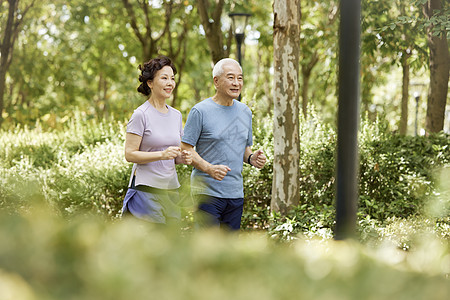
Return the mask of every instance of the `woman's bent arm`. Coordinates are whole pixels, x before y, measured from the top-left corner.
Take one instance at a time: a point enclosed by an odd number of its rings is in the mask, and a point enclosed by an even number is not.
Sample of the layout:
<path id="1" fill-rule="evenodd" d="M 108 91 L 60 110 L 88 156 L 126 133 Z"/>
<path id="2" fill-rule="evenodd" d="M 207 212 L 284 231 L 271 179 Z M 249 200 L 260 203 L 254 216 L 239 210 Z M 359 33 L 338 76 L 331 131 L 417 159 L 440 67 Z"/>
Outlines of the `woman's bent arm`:
<path id="1" fill-rule="evenodd" d="M 175 147 L 173 146 L 169 147 L 163 151 L 148 152 L 142 151 L 138 151 L 142 140 L 142 137 L 138 135 L 130 133 L 126 133 L 125 150 L 125 159 L 129 162 L 143 164 L 160 160 L 166 160 L 175 159 L 181 152 L 180 147 Z"/>

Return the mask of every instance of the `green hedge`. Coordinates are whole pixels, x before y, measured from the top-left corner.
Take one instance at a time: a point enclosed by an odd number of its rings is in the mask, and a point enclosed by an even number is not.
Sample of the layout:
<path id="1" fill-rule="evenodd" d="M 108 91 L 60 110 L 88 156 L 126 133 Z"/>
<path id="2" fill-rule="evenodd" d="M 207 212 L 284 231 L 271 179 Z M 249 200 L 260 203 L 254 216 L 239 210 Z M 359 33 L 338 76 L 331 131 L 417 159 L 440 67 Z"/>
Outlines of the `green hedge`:
<path id="1" fill-rule="evenodd" d="M 84 121 L 80 118 L 75 120 L 64 130 L 43 132 L 39 127 L 32 130 L 20 127 L 8 132 L 0 132 L 0 142 L 3 146 L 0 151 L 0 208 L 9 210 L 24 209 L 31 198 L 44 198 L 59 214 L 72 215 L 78 212 L 104 214 L 117 217 L 121 201 L 126 191 L 127 181 L 131 169 L 129 164 L 123 159 L 124 124 L 120 122 L 100 123 L 93 121 Z M 26 188 L 32 185 L 32 189 Z"/>
<path id="2" fill-rule="evenodd" d="M 113 219 L 118 217 L 132 165 L 124 161 L 123 152 L 125 122 L 106 122 L 84 121 L 78 117 L 65 130 L 44 132 L 39 129 L 16 128 L 13 132 L 0 132 L 0 142 L 3 146 L 0 150 L 0 208 L 9 210 L 26 209 L 26 200 L 35 197 L 44 198 L 59 214 L 74 215 L 80 212 L 106 215 Z M 361 125 L 360 142 L 360 197 L 359 218 L 382 221 L 392 217 L 403 218 L 420 214 L 437 192 L 435 175 L 438 169 L 450 166 L 449 136 L 438 134 L 427 137 L 400 136 L 390 132 L 385 123 L 363 121 Z M 254 120 L 254 149 L 263 148 L 268 158 L 267 166 L 261 171 L 244 165 L 245 206 L 242 227 L 246 229 L 264 229 L 273 230 L 283 224 L 294 227 L 293 233 L 308 231 L 327 235 L 334 225 L 335 163 L 336 132 L 332 126 L 323 123 L 311 112 L 309 120 L 301 120 L 300 203 L 286 219 L 270 215 L 270 204 L 272 184 L 273 141 L 271 120 Z M 179 177 L 184 187 L 183 193 L 186 199 L 186 221 L 192 221 L 191 213 L 193 204 L 189 202 L 189 175 L 192 167 L 177 166 Z M 29 184 L 33 186 L 32 195 L 26 188 Z"/>
<path id="3" fill-rule="evenodd" d="M 359 207 L 358 214 L 360 220 L 368 218 L 380 221 L 395 217 L 402 218 L 421 214 L 438 191 L 436 186 L 439 172 L 450 168 L 450 137 L 442 133 L 428 136 L 403 136 L 390 132 L 386 122 L 379 121 L 373 122 L 365 120 L 361 123 L 359 138 L 360 163 L 359 168 Z M 333 126 L 321 122 L 312 112 L 309 120 L 301 119 L 300 134 L 300 205 L 292 210 L 291 214 L 284 218 L 271 218 L 269 212 L 272 184 L 271 178 L 272 174 L 273 146 L 271 133 L 269 128 L 270 122 L 263 121 L 255 123 L 256 146 L 264 148 L 269 158 L 268 166 L 260 171 L 248 168 L 244 168 L 245 188 L 247 200 L 243 223 L 246 227 L 267 228 L 273 229 L 281 225 L 294 227 L 294 232 L 314 231 L 321 229 L 334 229 L 335 170 L 335 154 L 337 135 Z M 450 199 L 447 198 L 442 205 L 447 217 L 450 215 L 449 204 Z M 448 223 L 448 218 L 439 222 Z"/>

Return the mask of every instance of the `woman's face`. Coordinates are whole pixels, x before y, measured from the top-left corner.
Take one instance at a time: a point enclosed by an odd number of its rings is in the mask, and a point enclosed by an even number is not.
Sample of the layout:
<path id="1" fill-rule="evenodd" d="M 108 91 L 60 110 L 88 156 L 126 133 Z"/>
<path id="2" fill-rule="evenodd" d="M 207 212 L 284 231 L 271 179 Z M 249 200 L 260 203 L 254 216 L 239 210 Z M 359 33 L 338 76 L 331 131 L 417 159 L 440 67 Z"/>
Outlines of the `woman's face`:
<path id="1" fill-rule="evenodd" d="M 176 85 L 174 77 L 173 69 L 169 66 L 164 66 L 163 68 L 157 71 L 153 80 L 147 82 L 150 88 L 154 97 L 162 98 L 166 99 L 170 97 Z"/>

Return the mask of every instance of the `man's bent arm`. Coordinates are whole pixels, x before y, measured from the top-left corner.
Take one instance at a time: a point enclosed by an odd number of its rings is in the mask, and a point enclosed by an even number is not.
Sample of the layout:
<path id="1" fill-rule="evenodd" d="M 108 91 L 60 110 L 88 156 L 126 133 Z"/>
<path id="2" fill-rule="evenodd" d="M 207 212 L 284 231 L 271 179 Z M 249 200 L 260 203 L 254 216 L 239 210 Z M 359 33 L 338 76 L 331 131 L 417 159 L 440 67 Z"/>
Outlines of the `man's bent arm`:
<path id="1" fill-rule="evenodd" d="M 183 142 L 181 142 L 181 149 L 184 150 L 190 151 L 192 155 L 192 163 L 191 165 L 197 169 L 209 174 L 208 171 L 211 165 L 210 163 L 201 158 L 199 154 L 194 150 L 194 146 L 191 145 Z"/>
<path id="2" fill-rule="evenodd" d="M 217 180 L 221 181 L 231 169 L 227 166 L 223 165 L 214 165 L 210 163 L 205 160 L 194 150 L 194 146 L 183 142 L 181 142 L 181 149 L 184 150 L 190 151 L 192 156 L 192 161 L 191 165 L 197 169 L 209 175 L 213 178 Z"/>

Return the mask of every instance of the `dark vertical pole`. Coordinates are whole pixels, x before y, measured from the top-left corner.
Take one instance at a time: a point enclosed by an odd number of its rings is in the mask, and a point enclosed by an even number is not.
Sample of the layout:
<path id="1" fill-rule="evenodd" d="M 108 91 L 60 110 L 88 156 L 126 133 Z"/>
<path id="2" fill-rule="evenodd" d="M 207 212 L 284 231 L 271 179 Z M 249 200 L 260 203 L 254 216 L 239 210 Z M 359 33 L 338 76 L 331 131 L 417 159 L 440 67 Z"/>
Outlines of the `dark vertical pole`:
<path id="1" fill-rule="evenodd" d="M 237 55 L 238 61 L 242 68 L 241 55 L 241 46 L 244 40 L 244 36 L 245 37 L 243 33 L 239 33 L 241 34 L 235 34 L 235 36 L 237 44 Z M 237 100 L 241 101 L 241 95 L 239 95 Z"/>
<path id="2" fill-rule="evenodd" d="M 358 144 L 357 140 L 359 121 L 360 83 L 360 66 L 359 62 L 360 54 L 361 0 L 341 0 L 340 5 L 340 24 L 339 55 L 339 90 L 337 163 L 336 220 L 335 240 L 354 237 L 356 230 L 356 216 L 358 197 Z"/>
<path id="3" fill-rule="evenodd" d="M 419 135 L 418 134 L 418 117 L 419 101 L 420 97 L 419 95 L 415 95 L 416 104 L 415 119 L 415 136 Z"/>
<path id="4" fill-rule="evenodd" d="M 242 60 L 241 51 L 241 47 L 243 39 L 243 34 L 236 34 L 237 50 L 237 56 L 239 64 L 242 66 L 242 65 L 241 58 Z"/>

